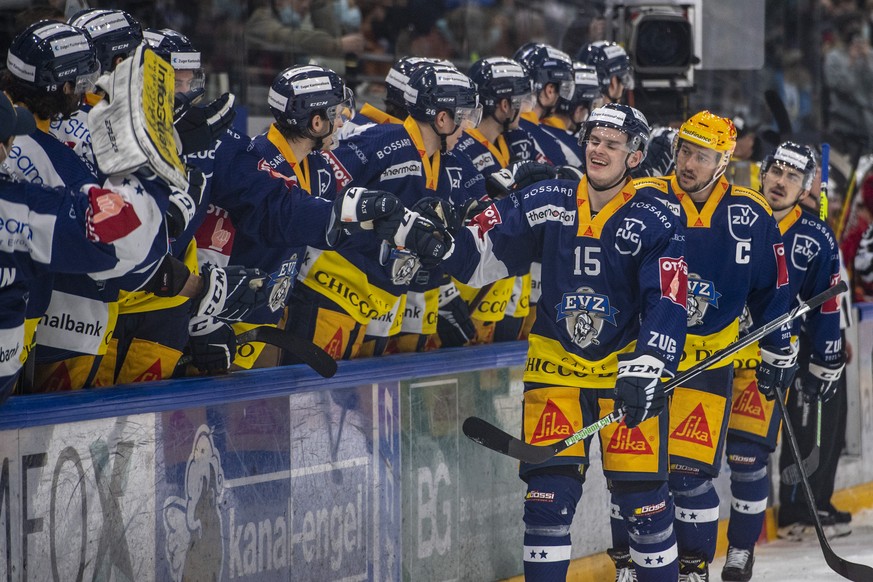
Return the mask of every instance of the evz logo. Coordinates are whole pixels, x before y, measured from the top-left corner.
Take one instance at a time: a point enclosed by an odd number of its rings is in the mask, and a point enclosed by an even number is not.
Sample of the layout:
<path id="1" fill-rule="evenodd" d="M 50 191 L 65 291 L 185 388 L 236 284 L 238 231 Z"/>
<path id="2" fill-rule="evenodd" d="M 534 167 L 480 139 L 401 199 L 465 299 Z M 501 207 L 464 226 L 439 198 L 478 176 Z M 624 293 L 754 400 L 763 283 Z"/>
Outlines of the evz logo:
<path id="1" fill-rule="evenodd" d="M 692 327 L 703 324 L 703 319 L 707 310 L 711 304 L 713 308 L 718 308 L 718 300 L 722 294 L 717 291 L 713 282 L 701 279 L 699 275 L 692 273 L 688 275 L 687 314 L 687 326 Z"/>
<path id="2" fill-rule="evenodd" d="M 272 275 L 273 282 L 268 302 L 268 306 L 272 312 L 276 312 L 283 308 L 288 295 L 296 280 L 298 268 L 298 254 L 294 253 L 287 261 L 283 262 L 278 273 Z"/>
<path id="3" fill-rule="evenodd" d="M 802 271 L 806 271 L 810 262 L 820 251 L 820 245 L 814 238 L 805 235 L 799 234 L 794 237 L 791 255 L 791 261 L 795 268 Z"/>
<path id="4" fill-rule="evenodd" d="M 645 224 L 640 220 L 632 218 L 626 218 L 623 224 L 616 230 L 615 247 L 619 254 L 635 256 L 640 252 L 642 233 L 646 228 Z"/>
<path id="5" fill-rule="evenodd" d="M 758 216 L 749 205 L 742 204 L 728 205 L 728 221 L 730 234 L 736 241 L 741 242 L 751 241 L 752 237 L 751 232 L 751 228 L 757 220 Z"/>
<path id="6" fill-rule="evenodd" d="M 619 311 L 610 305 L 609 298 L 605 295 L 599 294 L 587 287 L 582 287 L 572 293 L 563 293 L 562 302 L 556 305 L 557 315 L 557 321 L 566 320 L 565 325 L 572 342 L 581 348 L 591 345 L 599 345 L 598 337 L 603 327 L 604 321 L 616 326 L 615 315 Z"/>

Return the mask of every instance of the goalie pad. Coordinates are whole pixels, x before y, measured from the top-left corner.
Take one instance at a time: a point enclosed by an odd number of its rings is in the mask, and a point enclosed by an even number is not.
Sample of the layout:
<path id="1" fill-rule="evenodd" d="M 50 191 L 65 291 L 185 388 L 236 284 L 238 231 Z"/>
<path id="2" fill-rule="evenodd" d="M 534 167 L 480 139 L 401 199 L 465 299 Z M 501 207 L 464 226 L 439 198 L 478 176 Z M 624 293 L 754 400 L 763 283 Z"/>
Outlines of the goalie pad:
<path id="1" fill-rule="evenodd" d="M 127 175 L 147 166 L 164 181 L 180 190 L 188 190 L 185 168 L 178 154 L 174 136 L 173 118 L 174 94 L 174 69 L 149 49 L 140 45 L 132 56 L 119 63 L 113 72 L 100 77 L 96 85 L 106 93 L 105 98 L 94 106 L 87 116 L 94 155 L 101 172 L 110 176 Z"/>

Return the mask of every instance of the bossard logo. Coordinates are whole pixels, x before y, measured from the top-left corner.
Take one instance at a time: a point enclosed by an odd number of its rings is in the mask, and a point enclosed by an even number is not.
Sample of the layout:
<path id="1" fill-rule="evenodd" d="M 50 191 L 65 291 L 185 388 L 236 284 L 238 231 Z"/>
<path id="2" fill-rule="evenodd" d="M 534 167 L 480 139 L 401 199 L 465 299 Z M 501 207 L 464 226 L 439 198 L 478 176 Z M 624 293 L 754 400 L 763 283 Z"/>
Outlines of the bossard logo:
<path id="1" fill-rule="evenodd" d="M 567 418 L 557 405 L 549 398 L 541 414 L 530 443 L 534 444 L 545 441 L 561 440 L 570 436 L 575 432 L 571 424 Z"/>
<path id="2" fill-rule="evenodd" d="M 712 448 L 713 446 L 712 437 L 707 419 L 702 404 L 698 404 L 688 417 L 680 423 L 669 437 Z"/>
<path id="3" fill-rule="evenodd" d="M 653 454 L 653 450 L 639 427 L 628 428 L 622 420 L 612 437 L 607 447 L 607 452 L 618 454 L 647 455 Z"/>
<path id="4" fill-rule="evenodd" d="M 163 521 L 166 537 L 166 558 L 174 581 L 191 580 L 221 580 L 224 561 L 224 545 L 222 541 L 222 518 L 220 510 L 225 480 L 219 453 L 213 442 L 212 431 L 207 425 L 201 425 L 195 434 L 191 453 L 188 459 L 185 476 L 183 497 L 169 496 L 163 506 Z"/>
<path id="5" fill-rule="evenodd" d="M 710 305 L 715 308 L 718 308 L 718 299 L 723 295 L 715 289 L 714 282 L 700 278 L 700 276 L 691 272 L 688 276 L 688 289 L 686 309 L 687 309 L 687 326 L 692 327 L 702 325 L 705 314 Z"/>
<path id="6" fill-rule="evenodd" d="M 616 327 L 615 315 L 619 311 L 611 306 L 608 297 L 594 292 L 591 288 L 583 287 L 572 293 L 563 293 L 562 302 L 556 305 L 557 315 L 556 321 L 566 320 L 566 330 L 575 344 L 582 348 L 592 345 L 599 345 L 597 338 L 602 330 L 604 322 L 608 322 Z"/>
<path id="7" fill-rule="evenodd" d="M 763 421 L 765 418 L 764 411 L 757 385 L 755 382 L 750 382 L 747 387 L 743 390 L 738 399 L 734 402 L 731 412 L 734 414 L 745 416 Z"/>

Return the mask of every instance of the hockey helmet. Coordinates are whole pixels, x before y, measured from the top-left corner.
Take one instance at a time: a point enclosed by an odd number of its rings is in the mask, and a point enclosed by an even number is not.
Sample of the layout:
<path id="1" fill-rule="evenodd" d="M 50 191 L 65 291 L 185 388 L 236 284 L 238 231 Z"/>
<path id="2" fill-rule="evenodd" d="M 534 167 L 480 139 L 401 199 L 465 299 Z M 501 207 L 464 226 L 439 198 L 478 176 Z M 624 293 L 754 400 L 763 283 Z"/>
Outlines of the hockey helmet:
<path id="1" fill-rule="evenodd" d="M 268 105 L 279 126 L 298 128 L 305 133 L 313 115 L 320 114 L 333 124 L 337 117 L 341 116 L 345 122 L 354 114 L 355 106 L 353 93 L 345 84 L 338 74 L 329 69 L 312 65 L 304 65 L 291 67 L 282 71 L 275 79 L 268 93 Z"/>
<path id="2" fill-rule="evenodd" d="M 394 63 L 386 76 L 385 81 L 386 94 L 385 101 L 394 106 L 403 109 L 407 108 L 404 98 L 404 94 L 409 81 L 409 76 L 417 69 L 425 64 L 435 64 L 438 60 L 422 57 L 403 57 Z"/>
<path id="3" fill-rule="evenodd" d="M 726 167 L 736 146 L 737 132 L 731 119 L 719 116 L 705 110 L 695 114 L 682 124 L 677 135 L 676 144 L 677 150 L 680 142 L 684 140 L 701 147 L 714 150 L 720 154 L 721 158 L 716 166 Z"/>
<path id="4" fill-rule="evenodd" d="M 530 41 L 518 48 L 512 56 L 512 60 L 514 60 L 526 68 L 527 67 L 526 60 L 532 51 L 539 46 L 543 46 L 543 43 Z"/>
<path id="5" fill-rule="evenodd" d="M 532 106 L 532 84 L 524 69 L 518 62 L 502 57 L 491 57 L 476 61 L 469 70 L 469 77 L 476 85 L 480 100 L 486 113 L 492 113 L 501 99 L 509 99 L 514 110 L 521 110 L 526 101 Z"/>
<path id="6" fill-rule="evenodd" d="M 633 69 L 628 55 L 624 48 L 615 42 L 601 40 L 589 44 L 583 47 L 577 56 L 578 60 L 595 68 L 597 72 L 601 93 L 607 93 L 612 77 L 618 77 L 627 90 L 633 90 L 634 84 Z"/>
<path id="7" fill-rule="evenodd" d="M 420 67 L 411 75 L 404 96 L 407 110 L 414 119 L 421 121 L 433 121 L 440 111 L 451 112 L 456 126 L 464 129 L 475 128 L 481 120 L 482 110 L 474 83 L 465 75 L 456 69 L 443 66 L 428 64 Z"/>
<path id="8" fill-rule="evenodd" d="M 80 95 L 92 90 L 100 72 L 100 66 L 92 43 L 82 30 L 61 22 L 44 20 L 31 25 L 13 40 L 7 55 L 7 68 L 13 76 L 33 86 L 52 92 L 61 90 L 66 81 L 75 85 L 75 93 Z"/>
<path id="9" fill-rule="evenodd" d="M 78 12 L 69 20 L 69 24 L 85 31 L 94 46 L 97 58 L 100 63 L 102 71 L 107 72 L 112 71 L 114 67 L 113 62 L 116 57 L 127 58 L 144 40 L 142 27 L 136 19 L 123 10 L 87 9 Z"/>
<path id="10" fill-rule="evenodd" d="M 519 55 L 518 60 L 525 68 L 533 84 L 534 91 L 538 93 L 548 84 L 553 84 L 557 85 L 560 98 L 571 99 L 574 91 L 574 77 L 572 60 L 566 53 L 546 44 L 537 44 L 527 50 L 526 54 Z M 518 54 L 523 49 L 519 49 Z"/>
<path id="11" fill-rule="evenodd" d="M 145 30 L 144 37 L 146 41 L 155 53 L 171 65 L 175 71 L 192 71 L 194 75 L 189 84 L 187 92 L 203 89 L 205 85 L 205 73 L 201 63 L 201 53 L 194 46 L 188 37 L 172 29 L 158 29 L 150 28 Z"/>
<path id="12" fill-rule="evenodd" d="M 628 135 L 628 152 L 642 151 L 645 157 L 651 133 L 650 127 L 646 118 L 640 111 L 628 105 L 613 103 L 609 103 L 601 107 L 593 110 L 584 124 L 579 141 L 582 145 L 586 144 L 594 128 L 601 127 L 616 129 Z"/>
<path id="13" fill-rule="evenodd" d="M 580 105 L 585 106 L 589 111 L 593 109 L 593 103 L 601 97 L 597 73 L 594 67 L 585 64 L 578 61 L 573 63 L 574 79 L 575 86 L 573 95 L 571 99 L 559 99 L 556 109 L 559 113 L 570 114 Z"/>
<path id="14" fill-rule="evenodd" d="M 774 163 L 781 166 L 786 166 L 801 172 L 803 176 L 802 189 L 807 191 L 811 189 L 816 172 L 817 166 L 815 154 L 809 146 L 787 141 L 778 146 L 775 152 L 765 157 L 761 164 L 760 173 L 761 181 Z"/>

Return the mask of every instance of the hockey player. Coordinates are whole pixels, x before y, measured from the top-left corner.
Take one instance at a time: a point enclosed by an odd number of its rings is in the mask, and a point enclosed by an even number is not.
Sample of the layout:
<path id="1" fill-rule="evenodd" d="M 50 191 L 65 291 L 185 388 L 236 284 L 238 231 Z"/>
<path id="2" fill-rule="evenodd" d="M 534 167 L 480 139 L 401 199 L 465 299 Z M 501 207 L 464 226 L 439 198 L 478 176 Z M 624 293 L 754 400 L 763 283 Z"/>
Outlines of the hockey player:
<path id="1" fill-rule="evenodd" d="M 480 187 L 484 195 L 484 181 L 472 168 L 464 169 L 463 160 L 447 155 L 459 139 L 463 129 L 477 126 L 482 115 L 475 88 L 469 78 L 455 69 L 442 66 L 423 65 L 412 74 L 405 97 L 409 114 L 403 124 L 377 125 L 353 136 L 328 154 L 340 189 L 355 186 L 382 189 L 393 193 L 408 207 L 413 207 L 425 197 L 437 197 L 449 203 L 453 195 L 461 196 Z M 310 253 L 311 261 L 301 267 L 300 282 L 293 292 L 289 318 L 296 325 L 302 325 L 301 334 L 319 338 L 317 344 L 331 346 L 328 352 L 345 359 L 359 355 L 364 334 L 369 335 L 364 355 L 383 354 L 389 337 L 400 332 L 399 315 L 404 311 L 401 301 L 416 269 L 414 258 L 395 254 L 381 265 L 378 260 L 378 249 L 370 244 L 362 249 L 341 249 L 336 253 Z M 427 294 L 429 305 L 419 306 L 419 313 L 437 313 L 437 293 Z M 343 286 L 318 278 L 320 272 L 331 272 L 343 278 Z M 371 298 L 365 305 L 351 304 L 346 297 L 352 290 L 356 296 Z M 434 288 L 428 271 L 418 275 L 417 283 Z M 436 331 L 435 316 L 419 333 L 424 336 Z"/>
<path id="2" fill-rule="evenodd" d="M 552 114 L 544 119 L 542 123 L 543 130 L 551 134 L 556 140 L 564 153 L 565 164 L 581 170 L 583 166 L 583 154 L 578 138 L 578 134 L 591 111 L 602 104 L 596 70 L 592 67 L 580 62 L 574 62 L 573 67 L 575 87 L 572 98 L 568 99 L 560 98 L 556 107 Z"/>
<path id="3" fill-rule="evenodd" d="M 289 187 L 295 186 L 307 194 L 333 200 L 337 191 L 332 169 L 322 149 L 331 149 L 334 135 L 355 110 L 354 97 L 341 78 L 331 70 L 316 66 L 297 66 L 281 71 L 271 86 L 268 103 L 275 120 L 268 131 L 252 139 L 253 148 L 265 161 L 263 169 L 271 175 L 284 180 Z M 262 324 L 277 325 L 284 314 L 287 296 L 296 281 L 299 265 L 306 251 L 306 246 L 265 248 L 246 232 L 238 231 L 235 235 L 229 263 L 257 266 L 270 274 L 274 286 L 269 305 L 253 313 L 242 323 L 234 325 L 234 332 L 240 333 Z M 253 343 L 237 353 L 236 364 L 241 367 L 253 367 L 260 357 L 257 367 L 276 365 L 280 362 L 271 348 L 261 357 L 264 344 Z M 231 213 L 226 229 L 232 228 L 234 217 Z"/>
<path id="4" fill-rule="evenodd" d="M 667 401 L 660 379 L 676 370 L 686 334 L 683 318 L 687 288 L 683 228 L 677 217 L 656 199 L 657 189 L 629 181 L 628 172 L 644 158 L 650 130 L 642 114 L 629 106 L 611 104 L 594 111 L 584 125 L 582 136 L 589 173 L 579 181 L 544 181 L 495 203 L 456 236 L 456 251 L 443 265 L 458 279 L 481 285 L 524 269 L 533 259 L 543 262 L 541 305 L 529 341 L 525 380 L 523 435 L 526 442 L 541 444 L 558 441 L 619 405 L 627 412 L 623 423 L 610 425 L 600 433 L 604 471 L 617 504 L 628 518 L 630 547 L 640 580 L 676 581 L 677 554 L 673 525 L 673 503 L 667 488 Z M 579 443 L 540 466 L 521 465 L 521 476 L 528 485 L 525 500 L 524 573 L 527 581 L 565 580 L 571 553 L 570 528 L 589 464 L 589 441 Z"/>
<path id="5" fill-rule="evenodd" d="M 140 23 L 124 10 L 87 9 L 77 13 L 69 20 L 69 24 L 83 31 L 94 46 L 101 73 L 108 73 L 114 70 L 117 63 L 131 55 L 136 48 L 143 42 L 143 32 Z M 83 96 L 81 106 L 66 119 L 53 119 L 50 125 L 50 133 L 75 151 L 95 173 L 99 171 L 93 154 L 87 116 L 92 107 L 104 97 L 100 94 L 88 92 Z"/>
<path id="6" fill-rule="evenodd" d="M 626 92 L 634 89 L 633 69 L 630 63 L 630 59 L 625 49 L 615 42 L 601 40 L 589 44 L 582 48 L 577 56 L 577 60 L 594 67 L 597 72 L 601 93 L 605 102 L 620 103 L 625 101 Z"/>
<path id="7" fill-rule="evenodd" d="M 774 393 L 765 394 L 766 400 L 761 399 L 756 385 L 755 368 L 759 360 L 756 346 L 739 353 L 735 361 L 735 377 L 733 385 L 733 401 L 726 447 L 727 460 L 731 470 L 731 516 L 727 534 L 729 545 L 722 580 L 746 582 L 751 579 L 754 560 L 754 547 L 762 528 L 770 486 L 767 470 L 770 453 L 775 449 L 781 417 L 773 402 Z M 808 146 L 786 141 L 761 163 L 761 180 L 763 195 L 771 207 L 787 249 L 790 295 L 803 302 L 836 284 L 840 280 L 838 249 L 833 233 L 826 223 L 810 213 L 801 212 L 800 200 L 809 194 L 816 172 L 815 154 Z M 826 401 L 831 397 L 844 367 L 840 325 L 839 301 L 835 299 L 809 314 L 803 322 L 804 330 L 812 340 L 810 361 L 805 362 L 796 382 L 806 402 Z M 794 326 L 793 335 L 798 335 L 800 325 L 798 321 Z"/>
<path id="8" fill-rule="evenodd" d="M 723 176 L 735 143 L 736 131 L 731 121 L 702 110 L 681 125 L 675 144 L 676 172 L 663 191 L 663 205 L 678 206 L 685 226 L 686 252 L 688 268 L 687 339 L 679 368 L 681 372 L 734 341 L 738 333 L 738 322 L 745 304 L 759 326 L 787 312 L 790 294 L 782 239 L 767 202 L 756 192 L 729 184 Z M 727 429 L 733 370 L 729 361 L 713 366 L 674 391 L 670 406 L 669 444 L 670 464 L 669 484 L 675 506 L 675 529 L 679 551 L 680 581 L 708 580 L 708 565 L 715 553 L 719 500 L 711 480 L 718 475 Z M 794 373 L 795 354 L 790 348 L 788 331 L 775 330 L 761 341 L 762 362 L 756 371 L 760 391 L 772 392 L 775 383 L 787 388 Z M 613 516 L 614 557 L 625 547 L 620 520 Z"/>
<path id="9" fill-rule="evenodd" d="M 571 99 L 574 93 L 575 81 L 572 62 L 567 54 L 549 45 L 538 44 L 531 47 L 526 45 L 517 51 L 513 58 L 523 66 L 532 82 L 535 102 L 531 111 L 523 112 L 520 116 L 519 127 L 528 133 L 536 148 L 536 161 L 543 162 L 558 166 L 567 164 L 567 159 L 556 139 L 542 128 L 543 120 L 554 112 L 560 99 Z"/>

